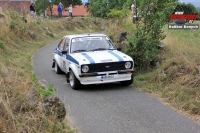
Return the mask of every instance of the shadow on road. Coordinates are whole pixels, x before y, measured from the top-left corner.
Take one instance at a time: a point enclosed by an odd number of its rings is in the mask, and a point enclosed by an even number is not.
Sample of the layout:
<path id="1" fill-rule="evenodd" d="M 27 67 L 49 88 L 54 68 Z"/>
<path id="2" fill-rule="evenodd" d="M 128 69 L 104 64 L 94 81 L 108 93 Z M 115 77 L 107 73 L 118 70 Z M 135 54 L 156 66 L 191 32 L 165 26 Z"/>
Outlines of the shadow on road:
<path id="1" fill-rule="evenodd" d="M 92 85 L 82 85 L 79 90 L 76 91 L 102 91 L 113 90 L 114 92 L 114 90 L 129 89 L 134 89 L 130 86 L 123 86 L 119 83 L 108 83 L 104 84 Z"/>

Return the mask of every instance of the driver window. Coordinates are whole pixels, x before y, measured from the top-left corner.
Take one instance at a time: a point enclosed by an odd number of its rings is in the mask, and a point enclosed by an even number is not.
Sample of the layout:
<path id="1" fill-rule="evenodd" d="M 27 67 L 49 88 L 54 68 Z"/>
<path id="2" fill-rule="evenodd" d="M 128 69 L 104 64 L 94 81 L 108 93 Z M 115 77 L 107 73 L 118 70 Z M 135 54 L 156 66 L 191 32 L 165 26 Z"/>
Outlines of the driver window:
<path id="1" fill-rule="evenodd" d="M 60 43 L 58 47 L 58 49 L 62 51 L 65 43 L 66 38 L 63 38 Z"/>
<path id="2" fill-rule="evenodd" d="M 71 39 L 67 38 L 64 45 L 64 49 L 62 50 L 65 50 L 69 52 L 69 44 L 70 40 Z"/>

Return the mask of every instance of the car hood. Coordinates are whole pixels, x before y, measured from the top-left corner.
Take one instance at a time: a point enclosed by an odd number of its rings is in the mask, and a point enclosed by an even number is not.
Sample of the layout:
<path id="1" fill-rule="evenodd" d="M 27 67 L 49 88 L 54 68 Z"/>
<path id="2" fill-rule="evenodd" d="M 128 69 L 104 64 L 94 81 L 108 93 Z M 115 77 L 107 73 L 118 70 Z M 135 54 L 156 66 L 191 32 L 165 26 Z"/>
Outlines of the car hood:
<path id="1" fill-rule="evenodd" d="M 129 61 L 133 61 L 132 58 L 125 54 L 121 52 L 116 50 L 111 50 L 113 51 L 93 51 L 89 52 L 75 53 L 71 54 L 71 56 L 79 61 L 79 64 L 94 64 L 98 63 L 113 62 L 118 62 Z"/>

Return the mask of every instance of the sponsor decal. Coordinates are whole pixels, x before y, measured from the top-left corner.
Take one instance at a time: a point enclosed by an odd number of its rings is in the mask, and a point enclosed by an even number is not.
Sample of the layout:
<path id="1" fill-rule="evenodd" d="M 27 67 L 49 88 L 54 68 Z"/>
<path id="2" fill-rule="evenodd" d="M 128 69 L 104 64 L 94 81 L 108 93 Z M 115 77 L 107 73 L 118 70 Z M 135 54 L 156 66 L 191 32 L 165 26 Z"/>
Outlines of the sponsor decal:
<path id="1" fill-rule="evenodd" d="M 102 37 L 103 40 L 107 40 L 107 37 Z"/>
<path id="2" fill-rule="evenodd" d="M 106 37 L 85 37 L 81 38 L 76 38 L 72 39 L 72 42 L 81 41 L 95 40 L 110 40 Z"/>
<path id="3" fill-rule="evenodd" d="M 102 38 L 91 38 L 91 40 L 102 40 Z"/>
<path id="4" fill-rule="evenodd" d="M 79 41 L 79 38 L 75 38 L 75 41 Z"/>
<path id="5" fill-rule="evenodd" d="M 79 41 L 84 41 L 91 40 L 91 38 L 79 38 Z"/>
<path id="6" fill-rule="evenodd" d="M 100 81 L 104 82 L 103 81 L 104 76 L 102 74 Z"/>
<path id="7" fill-rule="evenodd" d="M 101 62 L 110 62 L 114 60 L 111 59 L 107 59 L 105 60 L 101 60 Z"/>

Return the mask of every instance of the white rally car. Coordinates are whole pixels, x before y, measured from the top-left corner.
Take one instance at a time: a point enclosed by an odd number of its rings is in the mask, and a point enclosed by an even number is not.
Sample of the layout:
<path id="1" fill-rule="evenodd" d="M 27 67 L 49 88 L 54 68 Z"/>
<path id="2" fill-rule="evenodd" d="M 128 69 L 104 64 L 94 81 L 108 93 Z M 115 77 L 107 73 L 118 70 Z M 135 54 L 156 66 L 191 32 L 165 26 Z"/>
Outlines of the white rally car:
<path id="1" fill-rule="evenodd" d="M 109 37 L 104 34 L 96 33 L 92 33 L 90 34 L 82 34 L 70 35 L 64 36 L 54 51 L 54 56 L 52 68 L 55 68 L 56 73 L 59 74 L 64 72 L 67 76 L 67 81 L 73 89 L 79 89 L 80 85 L 93 84 L 98 84 L 116 82 L 120 81 L 122 85 L 131 85 L 133 81 L 134 63 L 133 59 L 124 53 L 120 52 L 120 48 L 117 49 L 109 38 Z"/>

